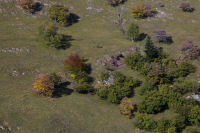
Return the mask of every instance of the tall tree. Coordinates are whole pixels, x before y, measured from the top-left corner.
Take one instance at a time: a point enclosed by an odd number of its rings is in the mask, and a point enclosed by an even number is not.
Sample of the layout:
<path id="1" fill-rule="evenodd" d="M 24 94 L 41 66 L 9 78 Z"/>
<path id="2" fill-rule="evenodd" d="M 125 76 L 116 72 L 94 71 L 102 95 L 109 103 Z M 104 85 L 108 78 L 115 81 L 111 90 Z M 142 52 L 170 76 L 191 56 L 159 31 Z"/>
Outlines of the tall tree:
<path id="1" fill-rule="evenodd" d="M 151 36 L 147 36 L 145 47 L 146 58 L 148 62 L 149 60 L 150 62 L 154 60 L 154 59 L 159 57 L 160 53 L 160 50 L 154 46 L 152 41 L 150 37 Z"/>

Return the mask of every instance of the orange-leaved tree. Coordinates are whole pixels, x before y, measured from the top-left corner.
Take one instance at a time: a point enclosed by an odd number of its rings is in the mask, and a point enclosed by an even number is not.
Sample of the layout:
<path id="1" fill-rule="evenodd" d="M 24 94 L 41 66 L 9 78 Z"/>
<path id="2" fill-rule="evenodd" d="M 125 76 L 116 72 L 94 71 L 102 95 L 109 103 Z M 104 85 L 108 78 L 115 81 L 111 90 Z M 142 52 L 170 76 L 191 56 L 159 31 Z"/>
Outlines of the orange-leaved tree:
<path id="1" fill-rule="evenodd" d="M 33 86 L 35 91 L 40 94 L 47 96 L 51 96 L 53 95 L 54 83 L 51 75 L 47 74 L 41 74 L 36 78 L 35 82 Z"/>

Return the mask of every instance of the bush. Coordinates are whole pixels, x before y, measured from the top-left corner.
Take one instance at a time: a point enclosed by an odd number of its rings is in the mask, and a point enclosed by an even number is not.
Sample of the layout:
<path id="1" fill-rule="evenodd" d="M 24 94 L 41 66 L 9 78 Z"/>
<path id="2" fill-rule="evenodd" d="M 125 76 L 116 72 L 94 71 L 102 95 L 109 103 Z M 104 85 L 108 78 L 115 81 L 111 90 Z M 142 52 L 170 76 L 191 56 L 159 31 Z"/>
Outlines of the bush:
<path id="1" fill-rule="evenodd" d="M 191 73 L 194 73 L 195 71 L 195 67 L 193 65 L 186 62 L 181 62 L 178 66 L 177 70 L 174 72 L 174 77 L 185 77 Z"/>
<path id="2" fill-rule="evenodd" d="M 199 133 L 200 132 L 200 128 L 196 127 L 189 126 L 187 127 L 186 128 L 183 132 L 184 133 Z"/>
<path id="3" fill-rule="evenodd" d="M 147 76 L 150 80 L 150 83 L 151 81 L 153 85 L 157 85 L 161 84 L 168 83 L 170 82 L 165 72 L 163 65 L 159 62 L 152 62 L 150 66 L 151 66 L 151 67 L 148 72 Z"/>
<path id="4" fill-rule="evenodd" d="M 61 81 L 62 78 L 55 73 L 56 72 L 54 72 L 50 74 L 55 85 L 58 85 Z"/>
<path id="5" fill-rule="evenodd" d="M 65 25 L 65 26 L 70 24 L 68 20 L 69 15 L 70 17 L 70 13 L 68 9 L 68 8 L 65 7 L 61 5 L 55 5 L 51 6 L 48 10 L 48 17 L 57 22 L 63 25 Z"/>
<path id="6" fill-rule="evenodd" d="M 163 95 L 156 91 L 152 91 L 148 93 L 145 96 L 144 101 L 139 104 L 138 107 L 138 111 L 141 113 L 155 114 L 160 112 L 168 108 L 167 104 L 167 100 L 163 97 Z"/>
<path id="7" fill-rule="evenodd" d="M 100 74 L 100 79 L 101 81 L 105 81 L 108 80 L 109 76 L 110 76 L 108 72 L 104 70 L 104 72 L 103 70 Z"/>
<path id="8" fill-rule="evenodd" d="M 51 75 L 47 74 L 42 74 L 37 77 L 33 86 L 36 92 L 43 95 L 48 96 L 52 96 L 54 87 L 54 83 Z"/>
<path id="9" fill-rule="evenodd" d="M 39 32 L 40 36 L 42 36 L 45 40 L 49 41 L 49 39 L 51 36 L 55 36 L 57 34 L 58 28 L 55 23 L 51 22 L 46 22 L 46 23 L 39 27 Z"/>
<path id="10" fill-rule="evenodd" d="M 131 117 L 133 114 L 134 108 L 133 104 L 132 104 L 130 99 L 126 97 L 125 97 L 121 100 L 120 105 L 120 110 L 121 114 L 122 114 L 130 118 L 131 118 Z"/>
<path id="11" fill-rule="evenodd" d="M 57 33 L 58 28 L 57 27 L 55 24 L 56 23 L 50 22 L 48 22 L 43 25 L 39 27 L 39 33 L 42 38 L 43 38 L 47 45 L 57 48 L 61 48 L 65 46 L 64 41 L 64 36 Z"/>
<path id="12" fill-rule="evenodd" d="M 104 99 L 106 99 L 110 102 L 115 103 L 120 103 L 121 99 L 123 99 L 125 97 L 129 97 L 133 95 L 133 88 L 134 88 L 140 85 L 140 82 L 138 80 L 134 80 L 130 77 L 127 77 L 122 74 L 118 72 L 117 72 L 113 74 L 114 78 L 114 83 L 107 86 L 103 87 L 97 91 L 97 95 Z"/>
<path id="13" fill-rule="evenodd" d="M 49 42 L 47 42 L 47 45 L 54 47 L 58 49 L 64 47 L 63 40 L 64 42 L 64 38 L 63 35 L 58 34 L 54 36 L 52 36 L 49 38 Z"/>
<path id="14" fill-rule="evenodd" d="M 132 23 L 129 27 L 127 33 L 127 34 L 129 38 L 132 42 L 134 41 L 138 41 L 140 39 L 139 26 L 136 24 Z"/>
<path id="15" fill-rule="evenodd" d="M 114 6 L 118 6 L 118 5 L 123 3 L 127 0 L 107 0 L 110 5 Z"/>
<path id="16" fill-rule="evenodd" d="M 152 16 L 151 6 L 149 5 L 141 5 L 137 6 L 131 9 L 131 11 L 132 15 L 136 18 L 144 18 Z"/>
<path id="17" fill-rule="evenodd" d="M 76 84 L 74 89 L 75 89 L 76 92 L 84 94 L 91 92 L 93 92 L 93 87 L 92 89 L 91 85 L 86 82 L 80 82 Z"/>
<path id="18" fill-rule="evenodd" d="M 145 81 L 140 88 L 140 95 L 142 95 L 146 94 L 151 91 L 156 89 L 152 82 L 149 80 L 145 80 Z"/>
<path id="19" fill-rule="evenodd" d="M 173 133 L 176 133 L 176 127 L 173 125 L 171 125 L 170 120 L 159 120 L 157 123 L 157 128 L 155 130 L 156 133 L 168 133 L 170 132 L 168 131 L 172 130 L 174 131 L 169 133 Z"/>
<path id="20" fill-rule="evenodd" d="M 91 82 L 91 80 L 87 73 L 84 71 L 77 71 L 73 74 L 75 75 L 74 80 L 79 83 L 80 82 L 87 82 L 87 83 Z"/>
<path id="21" fill-rule="evenodd" d="M 187 81 L 182 79 L 177 80 L 174 84 L 174 88 L 173 86 L 175 92 L 183 94 L 185 94 L 189 92 L 192 92 L 197 93 L 198 92 L 200 87 L 198 82 L 191 81 Z"/>
<path id="22" fill-rule="evenodd" d="M 156 133 L 176 133 L 181 131 L 185 126 L 184 121 L 185 123 L 185 119 L 184 118 L 180 116 L 176 116 L 176 117 L 170 120 L 167 120 L 163 119 L 158 121 L 157 124 L 157 128 L 155 130 Z"/>
<path id="23" fill-rule="evenodd" d="M 154 130 L 157 126 L 156 120 L 155 122 L 152 117 L 146 114 L 136 113 L 136 120 L 135 124 L 137 128 L 138 126 L 138 128 L 150 131 Z"/>
<path id="24" fill-rule="evenodd" d="M 180 4 L 180 8 L 185 12 L 193 12 L 194 10 L 194 8 L 192 8 L 189 2 L 185 2 Z"/>
<path id="25" fill-rule="evenodd" d="M 67 72 L 76 74 L 77 72 L 82 71 L 83 71 L 84 67 L 84 62 L 83 61 L 78 54 L 71 54 L 67 57 L 68 58 L 64 60 L 64 70 Z"/>
<path id="26" fill-rule="evenodd" d="M 130 66 L 131 68 L 138 71 L 141 70 L 142 66 L 143 68 L 144 62 L 144 57 L 143 57 L 137 52 L 133 52 L 135 53 L 132 53 L 128 55 L 125 57 L 125 61 L 126 65 Z"/>
<path id="27" fill-rule="evenodd" d="M 109 91 L 109 87 L 105 87 L 101 88 L 101 89 L 97 91 L 97 95 L 103 99 L 107 99 Z"/>
<path id="28" fill-rule="evenodd" d="M 188 117 L 188 121 L 192 124 L 194 124 L 198 126 L 200 126 L 200 107 L 198 106 L 194 106 L 189 113 Z"/>

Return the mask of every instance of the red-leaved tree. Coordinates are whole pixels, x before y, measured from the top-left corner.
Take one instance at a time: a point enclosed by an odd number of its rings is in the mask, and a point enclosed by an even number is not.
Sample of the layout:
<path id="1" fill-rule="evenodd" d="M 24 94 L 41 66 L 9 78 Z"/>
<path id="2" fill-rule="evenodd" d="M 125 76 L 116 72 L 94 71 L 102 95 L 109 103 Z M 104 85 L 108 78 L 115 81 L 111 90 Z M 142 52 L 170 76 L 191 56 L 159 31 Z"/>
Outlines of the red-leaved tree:
<path id="1" fill-rule="evenodd" d="M 78 54 L 72 54 L 68 56 L 67 59 L 64 60 L 64 68 L 66 72 L 73 72 L 82 71 L 84 66 L 84 62 L 83 61 Z"/>

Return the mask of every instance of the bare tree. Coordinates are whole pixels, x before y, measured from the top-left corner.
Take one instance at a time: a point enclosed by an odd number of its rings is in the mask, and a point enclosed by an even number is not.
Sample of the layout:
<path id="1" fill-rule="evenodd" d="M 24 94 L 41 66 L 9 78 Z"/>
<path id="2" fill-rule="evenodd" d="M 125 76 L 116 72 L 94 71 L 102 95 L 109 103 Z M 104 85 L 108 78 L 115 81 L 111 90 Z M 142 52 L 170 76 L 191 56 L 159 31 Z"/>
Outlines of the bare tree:
<path id="1" fill-rule="evenodd" d="M 117 19 L 115 20 L 114 21 L 117 27 L 121 30 L 123 34 L 126 34 L 126 30 L 124 26 L 124 25 L 126 21 L 127 20 L 123 18 L 124 8 L 124 6 L 123 6 L 118 10 L 117 15 Z"/>

